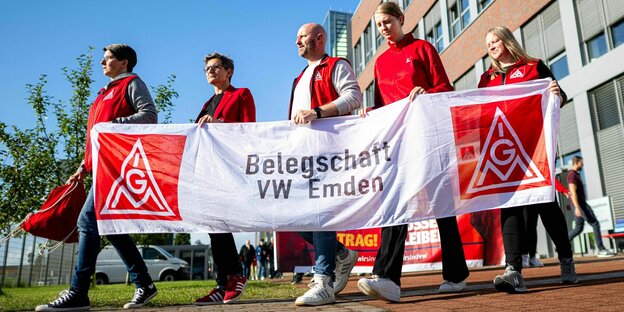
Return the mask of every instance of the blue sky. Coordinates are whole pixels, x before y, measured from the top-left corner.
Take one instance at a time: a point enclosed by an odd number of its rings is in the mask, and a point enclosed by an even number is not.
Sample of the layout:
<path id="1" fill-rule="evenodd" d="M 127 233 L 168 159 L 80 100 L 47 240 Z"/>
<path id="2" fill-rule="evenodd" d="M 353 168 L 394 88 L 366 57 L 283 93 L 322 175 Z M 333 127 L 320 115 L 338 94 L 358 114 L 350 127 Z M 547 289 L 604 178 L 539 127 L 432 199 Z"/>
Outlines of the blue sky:
<path id="1" fill-rule="evenodd" d="M 172 122 L 183 123 L 195 117 L 202 105 L 213 93 L 212 87 L 207 84 L 202 68 L 204 55 L 218 50 L 234 58 L 236 70 L 232 82 L 234 86 L 250 88 L 256 101 L 258 122 L 285 119 L 292 81 L 305 65 L 305 61 L 296 54 L 295 38 L 298 27 L 305 22 L 322 22 L 328 9 L 349 12 L 355 12 L 358 0 L 277 1 L 150 1 L 104 2 L 82 1 L 21 1 L 1 1 L 0 6 L 0 67 L 5 73 L 0 79 L 0 121 L 22 127 L 30 127 L 34 121 L 32 110 L 26 104 L 26 84 L 36 82 L 40 74 L 48 74 L 48 95 L 67 102 L 71 94 L 70 86 L 62 77 L 61 67 L 76 67 L 75 57 L 88 51 L 89 46 L 95 47 L 94 58 L 97 64 L 103 55 L 102 48 L 109 43 L 128 43 L 137 51 L 139 60 L 135 70 L 150 87 L 164 83 L 169 74 L 176 74 L 175 88 L 180 96 L 175 102 L 176 106 Z M 93 74 L 94 80 L 92 98 L 108 79 L 102 75 L 100 66 L 96 64 Z"/>
<path id="2" fill-rule="evenodd" d="M 163 84 L 171 73 L 177 76 L 174 86 L 179 95 L 172 118 L 174 123 L 184 123 L 196 116 L 204 102 L 213 94 L 213 87 L 207 84 L 203 70 L 203 56 L 216 50 L 229 55 L 235 60 L 235 72 L 232 82 L 233 86 L 250 88 L 255 99 L 258 121 L 270 121 L 286 119 L 292 81 L 307 63 L 297 55 L 295 39 L 298 26 L 308 22 L 322 23 L 328 9 L 353 13 L 359 2 L 355 0 L 275 1 L 145 1 L 44 1 L 22 0 L 0 2 L 0 67 L 4 73 L 0 78 L 0 121 L 23 128 L 31 128 L 35 121 L 33 111 L 26 103 L 26 84 L 36 82 L 41 74 L 48 74 L 47 94 L 68 104 L 72 91 L 62 75 L 61 67 L 76 68 L 76 56 L 88 51 L 89 46 L 95 47 L 94 58 L 92 100 L 96 93 L 109 79 L 103 75 L 98 63 L 103 53 L 102 48 L 111 43 L 128 43 L 138 52 L 138 64 L 134 69 L 150 87 Z M 194 236 L 193 242 L 197 239 L 207 242 L 207 238 Z"/>

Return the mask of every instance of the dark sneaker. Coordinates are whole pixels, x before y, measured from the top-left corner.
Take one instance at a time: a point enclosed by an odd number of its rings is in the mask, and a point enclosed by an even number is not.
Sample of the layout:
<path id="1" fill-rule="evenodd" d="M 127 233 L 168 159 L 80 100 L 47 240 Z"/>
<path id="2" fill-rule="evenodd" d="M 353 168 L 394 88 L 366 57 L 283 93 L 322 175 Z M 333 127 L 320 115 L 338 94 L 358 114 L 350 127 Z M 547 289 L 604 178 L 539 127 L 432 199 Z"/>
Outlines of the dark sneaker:
<path id="1" fill-rule="evenodd" d="M 82 294 L 72 290 L 63 290 L 59 295 L 57 299 L 47 304 L 37 306 L 35 310 L 36 311 L 90 311 L 90 304 L 88 296 L 86 294 Z"/>
<path id="2" fill-rule="evenodd" d="M 493 282 L 496 290 L 511 293 L 517 293 L 528 292 L 524 282 L 522 274 L 514 269 L 512 266 L 507 266 L 504 274 L 496 276 Z"/>
<path id="3" fill-rule="evenodd" d="M 574 284 L 578 283 L 578 279 L 577 275 L 575 271 L 575 267 L 574 262 L 572 258 L 563 258 L 565 259 L 561 259 L 560 263 L 561 275 L 561 282 L 564 284 Z"/>
<path id="4" fill-rule="evenodd" d="M 292 278 L 291 284 L 295 285 L 296 284 L 300 284 L 302 281 L 303 277 L 303 273 L 294 273 L 293 276 L 293 280 Z"/>
<path id="5" fill-rule="evenodd" d="M 222 304 L 224 301 L 225 291 L 217 288 L 214 288 L 206 296 L 196 299 L 195 304 L 196 305 L 201 305 L 199 306 L 207 305 Z"/>
<path id="6" fill-rule="evenodd" d="M 234 302 L 239 299 L 242 295 L 245 289 L 247 281 L 245 277 L 242 277 L 234 275 L 230 275 L 228 280 L 224 297 L 223 301 L 225 304 Z"/>
<path id="7" fill-rule="evenodd" d="M 125 309 L 133 309 L 142 307 L 158 294 L 158 291 L 153 283 L 146 287 L 136 288 L 134 295 L 131 301 L 127 303 L 122 307 Z"/>

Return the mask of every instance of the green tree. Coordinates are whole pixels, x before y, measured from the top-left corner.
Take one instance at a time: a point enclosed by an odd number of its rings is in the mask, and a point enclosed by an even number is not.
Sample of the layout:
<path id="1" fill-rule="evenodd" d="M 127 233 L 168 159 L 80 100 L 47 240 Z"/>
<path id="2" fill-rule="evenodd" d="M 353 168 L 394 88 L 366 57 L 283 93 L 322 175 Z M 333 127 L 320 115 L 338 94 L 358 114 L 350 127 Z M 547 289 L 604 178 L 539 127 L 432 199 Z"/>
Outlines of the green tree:
<path id="1" fill-rule="evenodd" d="M 174 244 L 175 245 L 191 245 L 191 235 L 188 233 L 179 233 L 175 235 Z"/>
<path id="2" fill-rule="evenodd" d="M 73 92 L 68 104 L 61 100 L 55 101 L 45 90 L 47 82 L 45 74 L 41 75 L 36 83 L 26 85 L 28 93 L 27 104 L 33 108 L 35 116 L 35 124 L 33 128 L 22 129 L 0 122 L 0 234 L 25 218 L 27 214 L 38 209 L 51 189 L 64 183 L 69 176 L 75 172 L 83 158 L 88 114 L 92 101 L 91 97 L 93 56 L 93 48 L 89 47 L 88 52 L 77 57 L 77 67 L 71 69 L 64 67 L 62 71 Z M 170 122 L 171 113 L 174 107 L 173 100 L 179 96 L 173 87 L 176 75 L 170 75 L 165 85 L 153 87 L 153 95 L 161 117 L 164 122 Z M 90 187 L 91 179 L 85 179 L 85 187 Z"/>

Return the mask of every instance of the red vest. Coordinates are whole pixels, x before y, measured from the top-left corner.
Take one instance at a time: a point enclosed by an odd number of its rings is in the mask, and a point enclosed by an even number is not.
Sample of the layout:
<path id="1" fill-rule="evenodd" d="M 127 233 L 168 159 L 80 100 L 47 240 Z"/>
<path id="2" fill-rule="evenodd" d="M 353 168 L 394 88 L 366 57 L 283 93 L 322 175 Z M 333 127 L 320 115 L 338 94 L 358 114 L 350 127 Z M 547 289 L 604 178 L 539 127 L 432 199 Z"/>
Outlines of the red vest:
<path id="1" fill-rule="evenodd" d="M 90 172 L 92 168 L 91 146 L 90 135 L 90 131 L 95 124 L 102 122 L 109 122 L 119 117 L 126 117 L 135 113 L 135 111 L 126 99 L 127 89 L 129 83 L 138 76 L 129 76 L 112 82 L 107 89 L 102 88 L 90 109 L 89 113 L 87 129 L 86 148 L 84 155 L 84 164 L 87 171 Z"/>
<path id="2" fill-rule="evenodd" d="M 347 60 L 343 58 L 331 57 L 326 54 L 314 70 L 310 82 L 311 108 L 315 108 L 331 102 L 338 98 L 339 96 L 333 85 L 332 78 L 335 65 L 340 60 Z M 307 66 L 294 81 L 292 87 L 290 103 L 289 102 L 288 118 L 290 121 L 292 114 L 292 106 L 294 94 L 294 91 L 303 74 L 307 68 Z"/>
<path id="3" fill-rule="evenodd" d="M 496 86 L 521 82 L 537 79 L 540 79 L 539 74 L 537 69 L 539 60 L 528 61 L 522 58 L 508 68 L 507 72 L 504 76 L 504 82 L 503 79 L 503 74 L 498 73 L 492 78 L 493 71 L 492 67 L 482 75 L 478 86 L 479 88 L 492 86 Z"/>

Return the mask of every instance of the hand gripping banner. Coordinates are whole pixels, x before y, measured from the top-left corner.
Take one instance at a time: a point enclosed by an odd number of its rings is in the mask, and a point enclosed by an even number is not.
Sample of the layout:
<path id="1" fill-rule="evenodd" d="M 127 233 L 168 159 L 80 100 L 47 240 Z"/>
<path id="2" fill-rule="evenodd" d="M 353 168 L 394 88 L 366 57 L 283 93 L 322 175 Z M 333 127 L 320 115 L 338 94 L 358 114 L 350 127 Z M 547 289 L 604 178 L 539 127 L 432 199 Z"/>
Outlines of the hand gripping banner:
<path id="1" fill-rule="evenodd" d="M 295 231 L 362 229 L 402 224 L 490 209 L 554 201 L 554 160 L 559 114 L 559 99 L 547 90 L 549 80 L 536 80 L 525 83 L 490 88 L 418 96 L 412 104 L 405 99 L 369 113 L 366 118 L 351 116 L 315 120 L 311 124 L 296 126 L 292 121 L 196 125 L 137 125 L 102 123 L 95 126 L 91 134 L 93 153 L 96 216 L 101 234 L 178 232 Z"/>

